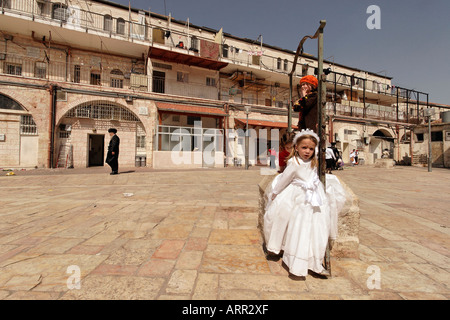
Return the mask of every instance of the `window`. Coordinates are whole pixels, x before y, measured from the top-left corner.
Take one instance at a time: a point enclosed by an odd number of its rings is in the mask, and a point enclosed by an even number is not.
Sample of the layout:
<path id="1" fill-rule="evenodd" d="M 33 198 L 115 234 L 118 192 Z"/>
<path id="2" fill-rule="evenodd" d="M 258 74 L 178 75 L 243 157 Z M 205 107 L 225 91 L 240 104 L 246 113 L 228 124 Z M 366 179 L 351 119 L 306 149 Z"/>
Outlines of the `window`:
<path id="1" fill-rule="evenodd" d="M 153 87 L 153 92 L 160 93 L 165 93 L 165 72 L 158 71 L 154 70 L 153 73 L 152 85 Z"/>
<path id="2" fill-rule="evenodd" d="M 81 77 L 81 69 L 80 65 L 75 65 L 74 68 L 74 75 L 73 82 L 76 83 L 80 83 Z"/>
<path id="3" fill-rule="evenodd" d="M 17 102 L 10 98 L 4 95 L 0 94 L 0 109 L 19 110 L 24 110 Z"/>
<path id="4" fill-rule="evenodd" d="M 90 84 L 93 85 L 101 85 L 101 76 L 100 72 L 91 72 L 90 80 Z"/>
<path id="5" fill-rule="evenodd" d="M 22 65 L 18 64 L 8 63 L 6 63 L 6 73 L 12 75 L 22 75 Z"/>
<path id="6" fill-rule="evenodd" d="M 286 58 L 284 61 L 284 68 L 283 66 L 285 72 L 286 71 L 288 70 L 288 61 Z"/>
<path id="7" fill-rule="evenodd" d="M 222 57 L 224 58 L 228 58 L 228 54 L 229 46 L 225 44 L 222 47 Z"/>
<path id="8" fill-rule="evenodd" d="M 11 0 L 0 0 L 0 7 L 7 9 L 10 9 L 11 7 Z"/>
<path id="9" fill-rule="evenodd" d="M 36 62 L 35 69 L 35 77 L 40 78 L 46 78 L 46 63 L 44 62 Z"/>
<path id="10" fill-rule="evenodd" d="M 54 3 L 52 7 L 52 18 L 57 20 L 66 21 L 68 17 L 68 9 L 67 5 L 60 3 Z"/>
<path id="11" fill-rule="evenodd" d="M 278 58 L 277 61 L 277 69 L 280 70 L 281 68 L 281 58 Z"/>
<path id="12" fill-rule="evenodd" d="M 116 33 L 119 34 L 124 35 L 125 33 L 125 20 L 122 18 L 118 18 L 117 20 Z"/>
<path id="13" fill-rule="evenodd" d="M 206 85 L 209 86 L 215 87 L 216 85 L 216 80 L 215 78 L 207 77 L 206 78 Z"/>
<path id="14" fill-rule="evenodd" d="M 307 65 L 302 65 L 302 76 L 306 76 L 308 73 L 309 66 L 306 64 Z"/>
<path id="15" fill-rule="evenodd" d="M 181 72 L 177 72 L 177 81 L 180 82 L 188 83 L 188 74 L 186 73 Z"/>
<path id="16" fill-rule="evenodd" d="M 146 136 L 138 135 L 136 137 L 136 147 L 139 148 L 145 148 L 145 141 Z"/>
<path id="17" fill-rule="evenodd" d="M 105 15 L 104 18 L 104 28 L 103 26 L 104 31 L 106 31 L 111 32 L 112 30 L 113 19 L 112 18 L 110 15 Z"/>
<path id="18" fill-rule="evenodd" d="M 139 120 L 132 112 L 113 103 L 105 101 L 95 101 L 84 103 L 70 110 L 66 115 L 66 117 L 71 118 L 81 118 L 100 119 L 109 120 L 130 121 L 139 122 Z"/>
<path id="19" fill-rule="evenodd" d="M 418 134 L 416 134 L 417 140 L 417 142 L 423 142 L 424 140 L 424 134 L 422 133 Z"/>
<path id="20" fill-rule="evenodd" d="M 118 69 L 115 69 L 111 71 L 111 87 L 118 88 L 123 88 L 123 84 L 124 78 L 122 71 Z"/>
<path id="21" fill-rule="evenodd" d="M 443 133 L 442 131 L 439 131 L 435 132 L 431 132 L 431 141 L 436 142 L 442 142 L 443 140 Z"/>
<path id="22" fill-rule="evenodd" d="M 198 38 L 194 36 L 192 36 L 191 41 L 191 45 L 190 50 L 197 52 L 198 52 Z"/>
<path id="23" fill-rule="evenodd" d="M 33 119 L 31 115 L 23 115 L 21 116 L 20 127 L 20 133 L 24 135 L 37 135 L 37 128 L 36 124 Z"/>
<path id="24" fill-rule="evenodd" d="M 201 117 L 195 116 L 187 116 L 187 124 L 190 125 L 195 125 L 195 122 L 201 122 Z"/>

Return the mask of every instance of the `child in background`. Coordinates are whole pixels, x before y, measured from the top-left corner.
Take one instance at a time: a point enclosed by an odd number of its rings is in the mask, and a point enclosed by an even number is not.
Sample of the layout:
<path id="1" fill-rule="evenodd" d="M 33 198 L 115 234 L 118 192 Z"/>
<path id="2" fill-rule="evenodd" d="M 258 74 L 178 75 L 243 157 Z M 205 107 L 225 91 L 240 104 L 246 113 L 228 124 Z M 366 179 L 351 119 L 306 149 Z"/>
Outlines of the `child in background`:
<path id="1" fill-rule="evenodd" d="M 293 133 L 287 133 L 283 135 L 281 142 L 281 146 L 282 150 L 279 154 L 279 165 L 280 169 L 279 172 L 282 173 L 285 169 L 287 165 L 287 159 L 291 153 L 291 152 L 293 148 Z"/>
<path id="2" fill-rule="evenodd" d="M 319 137 L 312 130 L 303 130 L 296 134 L 293 140 L 294 147 L 288 160 L 288 164 L 284 172 L 278 175 L 267 192 L 268 200 L 264 220 L 264 232 L 267 254 L 278 255 L 283 251 L 282 259 L 289 269 L 290 277 L 305 277 L 309 270 L 325 276 L 330 275 L 322 264 L 329 238 L 335 239 L 337 235 L 337 215 L 344 205 L 346 197 L 344 189 L 333 175 L 327 175 L 327 195 L 318 177 L 318 161 L 317 157 L 318 151 Z"/>

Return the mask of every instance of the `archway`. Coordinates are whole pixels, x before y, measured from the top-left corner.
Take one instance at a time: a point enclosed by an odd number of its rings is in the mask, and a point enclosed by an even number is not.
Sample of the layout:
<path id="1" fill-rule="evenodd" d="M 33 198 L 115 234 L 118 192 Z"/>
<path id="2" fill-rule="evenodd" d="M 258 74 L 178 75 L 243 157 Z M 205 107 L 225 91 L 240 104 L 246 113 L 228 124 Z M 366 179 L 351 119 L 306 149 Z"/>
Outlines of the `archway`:
<path id="1" fill-rule="evenodd" d="M 117 134 L 121 140 L 119 163 L 121 167 L 141 166 L 146 164 L 146 134 L 144 126 L 139 117 L 130 110 L 118 103 L 104 100 L 94 100 L 81 103 L 68 111 L 61 119 L 56 130 L 56 148 L 55 152 L 57 159 L 55 159 L 58 167 L 81 167 L 104 166 L 108 146 L 110 138 L 108 133 L 108 129 L 113 127 L 117 129 Z"/>
<path id="2" fill-rule="evenodd" d="M 369 147 L 370 151 L 373 155 L 374 160 L 381 158 L 383 152 L 386 148 L 388 150 L 391 156 L 394 154 L 394 141 L 395 139 L 388 130 L 384 129 L 378 129 L 373 133 L 371 138 Z"/>
<path id="3" fill-rule="evenodd" d="M 0 142 L 3 151 L 6 151 L 0 163 L 1 167 L 18 167 L 25 168 L 38 166 L 38 144 L 39 142 L 38 129 L 33 117 L 20 103 L 6 95 L 0 93 Z"/>

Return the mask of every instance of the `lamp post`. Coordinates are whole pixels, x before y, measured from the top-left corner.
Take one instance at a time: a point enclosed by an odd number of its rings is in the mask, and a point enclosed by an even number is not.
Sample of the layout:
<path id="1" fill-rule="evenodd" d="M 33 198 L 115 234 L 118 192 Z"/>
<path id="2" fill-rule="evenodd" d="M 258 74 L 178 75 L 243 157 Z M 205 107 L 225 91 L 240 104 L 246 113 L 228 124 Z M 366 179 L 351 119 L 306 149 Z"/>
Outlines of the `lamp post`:
<path id="1" fill-rule="evenodd" d="M 432 158 L 431 139 L 431 118 L 433 114 L 434 116 L 434 109 L 430 108 L 426 108 L 428 109 L 424 109 L 425 117 L 427 117 L 428 123 L 428 172 L 432 172 Z"/>
<path id="2" fill-rule="evenodd" d="M 245 169 L 248 170 L 249 166 L 249 141 L 248 122 L 248 115 L 249 115 L 251 111 L 251 107 L 249 106 L 245 106 L 244 109 L 244 111 L 246 115 L 246 123 L 245 142 Z"/>

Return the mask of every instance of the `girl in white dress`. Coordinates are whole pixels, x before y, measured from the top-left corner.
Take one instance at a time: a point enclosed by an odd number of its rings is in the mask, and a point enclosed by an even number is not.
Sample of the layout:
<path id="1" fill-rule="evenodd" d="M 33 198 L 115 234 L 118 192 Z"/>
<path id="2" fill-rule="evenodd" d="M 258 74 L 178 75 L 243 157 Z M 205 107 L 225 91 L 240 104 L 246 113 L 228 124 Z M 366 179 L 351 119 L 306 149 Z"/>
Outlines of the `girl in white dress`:
<path id="1" fill-rule="evenodd" d="M 344 205 L 346 197 L 344 189 L 334 175 L 326 175 L 327 194 L 317 175 L 318 161 L 316 157 L 318 150 L 319 137 L 311 130 L 303 130 L 294 137 L 294 148 L 288 161 L 288 165 L 283 173 L 277 176 L 267 191 L 268 202 L 264 218 L 264 233 L 267 251 L 272 254 L 279 254 L 284 251 L 282 260 L 287 266 L 291 274 L 297 276 L 306 276 L 309 270 L 322 275 L 330 275 L 322 265 L 329 237 L 335 240 L 337 233 L 337 215 Z"/>

